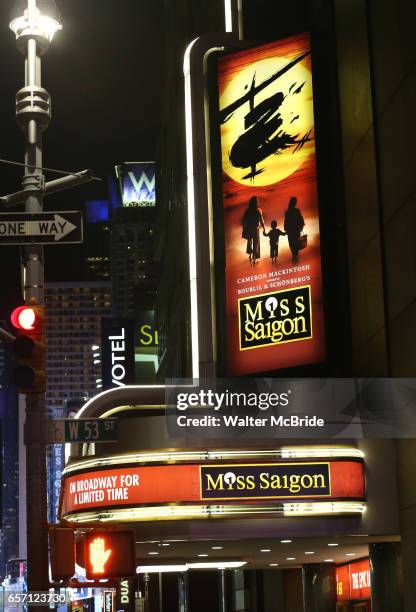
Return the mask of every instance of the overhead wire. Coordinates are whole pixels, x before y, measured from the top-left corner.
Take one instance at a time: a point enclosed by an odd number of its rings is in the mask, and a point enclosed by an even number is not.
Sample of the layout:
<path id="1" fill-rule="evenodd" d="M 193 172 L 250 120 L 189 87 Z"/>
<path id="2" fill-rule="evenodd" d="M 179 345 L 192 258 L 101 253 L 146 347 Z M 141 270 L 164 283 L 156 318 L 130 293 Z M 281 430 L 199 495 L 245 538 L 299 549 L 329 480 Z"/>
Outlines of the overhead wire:
<path id="1" fill-rule="evenodd" d="M 79 172 L 71 172 L 44 167 L 44 166 L 41 167 L 29 164 L 25 164 L 20 162 L 17 162 L 0 158 L 0 163 L 8 165 L 23 167 L 38 170 L 50 172 L 67 176 L 78 176 Z M 91 179 L 92 180 L 103 182 L 103 179 L 98 177 L 92 176 Z"/>

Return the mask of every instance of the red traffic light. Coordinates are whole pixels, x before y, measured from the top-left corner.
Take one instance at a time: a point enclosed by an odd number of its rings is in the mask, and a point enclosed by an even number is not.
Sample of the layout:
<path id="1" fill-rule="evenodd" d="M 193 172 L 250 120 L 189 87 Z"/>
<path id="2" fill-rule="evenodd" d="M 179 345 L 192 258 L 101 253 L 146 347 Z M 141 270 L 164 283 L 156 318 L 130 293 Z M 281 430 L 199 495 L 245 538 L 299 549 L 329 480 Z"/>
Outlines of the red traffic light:
<path id="1" fill-rule="evenodd" d="M 11 321 L 14 327 L 27 331 L 34 329 L 34 324 L 36 319 L 36 315 L 34 309 L 30 307 L 24 306 L 20 306 L 13 311 L 11 315 Z"/>
<path id="2" fill-rule="evenodd" d="M 21 306 L 14 309 L 11 315 L 11 322 L 14 327 L 20 330 L 25 331 L 35 331 L 38 325 L 42 323 L 40 320 L 41 319 L 40 314 L 39 307 Z"/>
<path id="3" fill-rule="evenodd" d="M 20 393 L 43 393 L 46 389 L 46 361 L 44 335 L 44 326 L 45 310 L 43 305 L 39 305 L 34 303 L 24 306 L 20 306 L 14 309 L 10 317 L 12 325 L 19 331 L 13 346 L 16 365 L 12 375 L 12 379 L 15 383 Z"/>
<path id="4" fill-rule="evenodd" d="M 84 536 L 84 559 L 87 579 L 114 578 L 127 578 L 135 575 L 136 571 L 135 547 L 134 530 L 94 530 Z"/>

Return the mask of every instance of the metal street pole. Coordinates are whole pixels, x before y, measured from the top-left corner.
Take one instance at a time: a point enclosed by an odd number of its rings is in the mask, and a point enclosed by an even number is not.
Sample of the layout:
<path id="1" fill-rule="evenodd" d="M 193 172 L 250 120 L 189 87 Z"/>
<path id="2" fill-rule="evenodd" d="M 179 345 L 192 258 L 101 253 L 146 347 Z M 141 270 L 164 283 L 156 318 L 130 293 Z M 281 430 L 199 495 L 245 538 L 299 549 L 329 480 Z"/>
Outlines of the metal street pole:
<path id="1" fill-rule="evenodd" d="M 44 394 L 26 395 L 26 448 L 27 524 L 27 547 L 28 591 L 41 591 L 48 590 L 49 583 L 48 570 L 47 490 L 46 467 L 46 457 L 43 436 L 43 423 L 45 416 L 45 407 Z M 42 183 L 44 179 L 42 171 L 37 169 L 42 167 L 42 132 L 48 125 L 50 118 L 49 96 L 41 91 L 41 59 L 36 39 L 30 36 L 27 42 L 25 64 L 25 88 L 18 93 L 16 99 L 16 117 L 25 134 L 25 171 L 22 183 L 22 187 L 26 194 L 25 205 L 25 212 L 42 212 L 43 206 Z M 38 304 L 44 304 L 44 256 L 43 247 L 39 245 L 23 246 L 22 253 L 23 290 L 26 303 L 32 298 L 36 298 Z M 44 113 L 40 115 L 31 112 L 34 108 L 33 104 L 37 95 L 39 105 L 43 102 Z M 28 11 L 32 12 L 36 10 L 36 0 L 28 0 Z M 26 96 L 26 90 L 28 96 L 34 96 L 30 101 Z"/>
<path id="2" fill-rule="evenodd" d="M 9 24 L 16 34 L 18 48 L 25 56 L 25 87 L 16 93 L 16 119 L 25 136 L 25 169 L 22 185 L 25 196 L 25 211 L 29 213 L 41 212 L 43 208 L 42 133 L 50 123 L 50 97 L 47 91 L 41 87 L 41 55 L 47 51 L 54 32 L 60 28 L 59 23 L 42 22 L 37 0 L 27 0 L 27 7 Z M 26 420 L 25 427 L 27 470 L 26 482 L 27 486 L 27 547 L 28 591 L 45 591 L 49 590 L 46 459 L 44 434 L 45 400 L 43 393 L 26 394 Z M 43 246 L 31 245 L 22 248 L 22 280 L 25 302 L 29 303 L 34 297 L 39 305 L 44 303 L 44 259 Z M 16 9 L 22 11 L 22 3 L 16 5 Z M 41 27 L 40 23 L 47 24 L 47 29 Z"/>

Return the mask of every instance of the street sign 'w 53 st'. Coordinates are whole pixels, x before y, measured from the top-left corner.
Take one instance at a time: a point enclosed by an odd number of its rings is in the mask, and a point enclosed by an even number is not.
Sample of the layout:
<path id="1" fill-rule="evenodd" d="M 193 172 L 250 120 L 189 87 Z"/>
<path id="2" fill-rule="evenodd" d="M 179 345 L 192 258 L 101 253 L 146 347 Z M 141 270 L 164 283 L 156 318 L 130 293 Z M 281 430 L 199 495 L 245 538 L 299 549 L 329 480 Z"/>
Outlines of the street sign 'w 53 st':
<path id="1" fill-rule="evenodd" d="M 47 442 L 50 444 L 74 443 L 103 442 L 116 442 L 118 439 L 117 419 L 50 419 L 46 421 L 47 429 Z"/>

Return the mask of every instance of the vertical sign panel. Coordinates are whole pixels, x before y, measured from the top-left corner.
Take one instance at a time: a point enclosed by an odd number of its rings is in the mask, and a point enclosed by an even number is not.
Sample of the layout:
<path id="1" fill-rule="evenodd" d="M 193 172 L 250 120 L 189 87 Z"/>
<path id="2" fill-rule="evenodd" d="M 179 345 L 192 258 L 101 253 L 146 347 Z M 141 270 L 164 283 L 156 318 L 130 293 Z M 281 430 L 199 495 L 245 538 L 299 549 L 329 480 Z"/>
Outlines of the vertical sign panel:
<path id="1" fill-rule="evenodd" d="M 318 203 L 317 194 L 311 54 L 309 34 L 302 35 L 226 55 L 219 62 L 219 87 L 225 236 L 227 335 L 227 374 L 240 376 L 324 361 L 325 352 Z"/>
<path id="2" fill-rule="evenodd" d="M 134 612 L 135 608 L 135 600 L 134 579 L 121 579 L 118 584 L 116 592 L 116 606 L 117 611 Z"/>
<path id="3" fill-rule="evenodd" d="M 121 387 L 134 382 L 134 321 L 129 319 L 102 318 L 102 361 L 103 389 L 108 389 L 114 387 Z"/>

